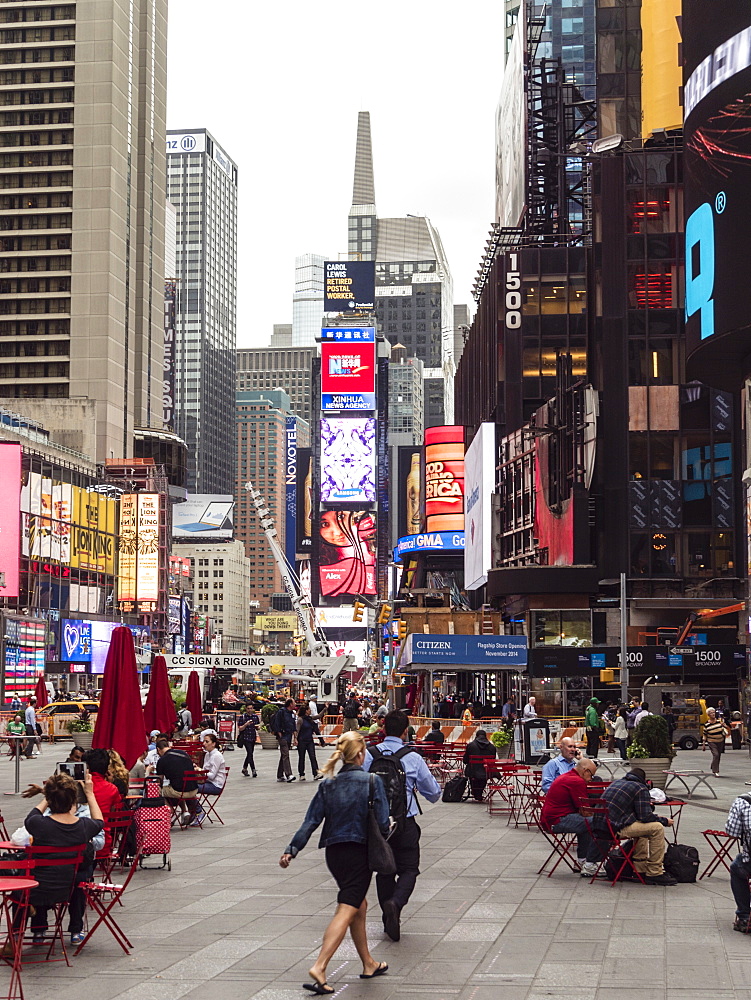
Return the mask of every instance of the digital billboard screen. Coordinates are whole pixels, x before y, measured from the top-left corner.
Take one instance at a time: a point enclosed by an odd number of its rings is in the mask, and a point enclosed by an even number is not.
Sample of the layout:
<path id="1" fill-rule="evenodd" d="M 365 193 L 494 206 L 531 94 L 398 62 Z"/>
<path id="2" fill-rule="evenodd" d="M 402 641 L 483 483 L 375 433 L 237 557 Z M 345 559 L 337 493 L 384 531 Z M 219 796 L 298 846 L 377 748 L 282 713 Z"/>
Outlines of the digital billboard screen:
<path id="1" fill-rule="evenodd" d="M 322 342 L 321 347 L 321 407 L 323 411 L 336 410 L 356 410 L 369 411 L 374 410 L 376 405 L 375 382 L 376 347 L 375 342 Z"/>
<path id="2" fill-rule="evenodd" d="M 377 527 L 375 511 L 327 510 L 320 512 L 318 521 L 319 563 L 319 583 L 321 596 L 358 595 L 376 595 L 376 541 Z"/>
<path id="3" fill-rule="evenodd" d="M 173 505 L 173 537 L 193 538 L 198 541 L 205 539 L 231 539 L 233 535 L 233 517 L 234 499 L 232 495 L 200 494 L 188 495 L 186 502 Z"/>
<path id="4" fill-rule="evenodd" d="M 324 312 L 343 312 L 359 310 L 373 310 L 375 306 L 375 261 L 324 261 Z"/>
<path id="5" fill-rule="evenodd" d="M 4 499 L 0 507 L 0 565 L 4 574 L 3 584 L 0 588 L 0 596 L 10 598 L 18 598 L 20 579 L 19 572 L 20 538 L 21 444 L 3 442 L 0 446 L 0 479 L 3 484 Z"/>
<path id="6" fill-rule="evenodd" d="M 692 353 L 687 362 L 689 376 L 721 389 L 736 389 L 751 368 L 748 309 L 742 290 L 751 275 L 751 241 L 747 238 L 751 221 L 751 6 L 732 0 L 684 0 L 682 19 L 684 67 L 686 246 L 686 325 L 688 348 Z"/>
<path id="7" fill-rule="evenodd" d="M 464 427 L 459 425 L 429 427 L 425 432 L 425 510 L 427 531 L 464 531 Z"/>
<path id="8" fill-rule="evenodd" d="M 321 473 L 320 500 L 324 503 L 374 503 L 376 499 L 376 420 L 372 418 L 321 418 Z"/>

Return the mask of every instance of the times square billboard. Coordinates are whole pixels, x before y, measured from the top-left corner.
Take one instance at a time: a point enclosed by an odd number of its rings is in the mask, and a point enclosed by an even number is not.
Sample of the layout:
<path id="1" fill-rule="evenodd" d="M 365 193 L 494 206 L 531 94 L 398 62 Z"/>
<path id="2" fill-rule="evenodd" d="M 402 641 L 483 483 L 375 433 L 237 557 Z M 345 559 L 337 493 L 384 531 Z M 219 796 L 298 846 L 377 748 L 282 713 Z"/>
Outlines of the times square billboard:
<path id="1" fill-rule="evenodd" d="M 751 371 L 751 343 L 748 306 L 743 292 L 751 279 L 751 242 L 748 235 L 751 224 L 751 5 L 733 0 L 683 0 L 683 19 L 686 243 L 686 326 L 689 355 L 687 362 L 688 376 L 722 389 L 736 390 Z"/>

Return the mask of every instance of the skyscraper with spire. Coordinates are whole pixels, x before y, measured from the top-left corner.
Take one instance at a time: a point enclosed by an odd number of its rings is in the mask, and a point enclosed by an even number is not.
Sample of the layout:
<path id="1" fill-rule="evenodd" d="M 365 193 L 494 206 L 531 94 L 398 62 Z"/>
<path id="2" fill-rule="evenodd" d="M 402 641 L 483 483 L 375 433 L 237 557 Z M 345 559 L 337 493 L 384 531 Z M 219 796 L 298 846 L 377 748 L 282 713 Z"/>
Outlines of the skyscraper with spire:
<path id="1" fill-rule="evenodd" d="M 424 366 L 425 427 L 453 421 L 453 288 L 451 274 L 439 234 L 427 217 L 410 215 L 400 218 L 378 218 L 376 212 L 370 116 L 369 112 L 359 112 L 352 202 L 348 218 L 348 252 L 351 259 L 376 260 L 376 312 L 379 328 L 393 345 L 402 344 L 408 355 L 420 359 Z"/>

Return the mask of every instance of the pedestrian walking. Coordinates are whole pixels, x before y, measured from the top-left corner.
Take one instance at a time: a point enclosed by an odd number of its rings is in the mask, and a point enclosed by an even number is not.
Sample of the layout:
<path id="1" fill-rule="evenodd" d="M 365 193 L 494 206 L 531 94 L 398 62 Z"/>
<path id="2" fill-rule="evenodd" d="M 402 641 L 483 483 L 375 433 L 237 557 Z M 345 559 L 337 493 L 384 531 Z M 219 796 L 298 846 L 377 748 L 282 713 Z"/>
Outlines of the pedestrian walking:
<path id="1" fill-rule="evenodd" d="M 372 874 L 368 865 L 367 838 L 369 800 L 372 796 L 375 816 L 382 833 L 387 834 L 389 827 L 389 807 L 382 782 L 377 779 L 371 780 L 363 768 L 366 752 L 364 738 L 360 733 L 350 732 L 340 736 L 334 752 L 322 769 L 324 779 L 309 806 L 304 820 L 280 859 L 279 865 L 285 869 L 308 842 L 315 829 L 323 822 L 323 828 L 318 847 L 326 849 L 326 863 L 338 886 L 336 911 L 325 931 L 319 955 L 309 971 L 312 982 L 303 984 L 304 988 L 315 994 L 326 995 L 336 992 L 327 982 L 327 965 L 349 931 L 363 967 L 361 978 L 370 979 L 387 973 L 388 965 L 375 960 L 369 951 L 366 926 L 367 894 Z M 335 774 L 338 762 L 343 765 Z"/>
<path id="2" fill-rule="evenodd" d="M 736 912 L 733 929 L 742 933 L 748 933 L 749 920 L 751 916 L 751 895 L 750 891 L 751 869 L 751 795 L 743 794 L 734 799 L 725 824 L 725 831 L 729 836 L 737 838 L 739 842 L 740 852 L 730 865 L 730 883 L 736 907 Z"/>
<path id="3" fill-rule="evenodd" d="M 724 752 L 726 737 L 730 735 L 730 730 L 722 720 L 717 718 L 715 709 L 710 707 L 707 711 L 708 719 L 702 728 L 702 751 L 706 750 L 708 744 L 711 754 L 711 762 L 710 766 L 713 774 L 719 777 L 720 755 Z"/>
<path id="4" fill-rule="evenodd" d="M 408 718 L 401 711 L 393 711 L 386 716 L 384 724 L 385 740 L 365 755 L 365 769 L 380 774 L 386 785 L 390 814 L 397 824 L 389 842 L 394 854 L 397 870 L 395 875 L 376 875 L 376 885 L 386 933 L 395 941 L 399 940 L 401 912 L 412 894 L 419 874 L 420 848 L 420 828 L 415 818 L 420 811 L 416 793 L 435 803 L 441 796 L 441 789 L 420 753 L 404 745 L 407 736 Z"/>
<path id="5" fill-rule="evenodd" d="M 298 780 L 306 780 L 305 771 L 306 754 L 309 759 L 313 778 L 318 781 L 323 775 L 319 771 L 315 752 L 314 741 L 316 737 L 323 743 L 317 721 L 312 718 L 308 705 L 302 705 L 298 711 L 296 726 L 298 757 Z"/>
<path id="6" fill-rule="evenodd" d="M 523 710 L 523 719 L 533 719 L 539 717 L 536 707 L 536 699 L 534 696 L 530 696 L 528 701 Z"/>
<path id="7" fill-rule="evenodd" d="M 342 733 L 359 729 L 359 721 L 360 705 L 354 694 L 351 694 L 345 703 L 342 712 L 343 718 Z"/>
<path id="8" fill-rule="evenodd" d="M 246 755 L 242 770 L 243 776 L 248 776 L 248 768 L 250 768 L 253 778 L 257 777 L 254 761 L 254 751 L 257 740 L 257 733 L 259 722 L 259 716 L 247 705 L 244 713 L 238 718 L 238 736 L 237 743 L 238 747 L 245 750 Z"/>
<path id="9" fill-rule="evenodd" d="M 289 752 L 293 742 L 296 730 L 296 720 L 293 711 L 295 704 L 294 699 L 288 699 L 283 706 L 273 716 L 271 728 L 277 739 L 280 753 L 280 758 L 277 771 L 277 782 L 285 781 L 289 783 L 296 780 L 292 773 Z"/>
<path id="10" fill-rule="evenodd" d="M 623 706 L 618 709 L 614 722 L 614 736 L 615 742 L 622 760 L 627 760 L 627 755 L 626 750 L 628 733 L 627 726 L 628 712 L 627 707 Z"/>

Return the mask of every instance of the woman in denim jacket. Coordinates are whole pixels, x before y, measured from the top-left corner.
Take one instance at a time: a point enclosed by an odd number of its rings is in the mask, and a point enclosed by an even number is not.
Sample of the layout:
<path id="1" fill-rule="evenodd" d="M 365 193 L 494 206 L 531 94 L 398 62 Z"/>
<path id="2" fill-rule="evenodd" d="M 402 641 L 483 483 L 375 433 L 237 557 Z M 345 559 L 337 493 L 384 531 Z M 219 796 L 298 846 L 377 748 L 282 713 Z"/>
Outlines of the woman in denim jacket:
<path id="1" fill-rule="evenodd" d="M 368 948 L 366 929 L 367 893 L 371 879 L 367 858 L 367 823 L 370 788 L 370 777 L 362 768 L 366 750 L 364 740 L 360 732 L 348 732 L 337 739 L 337 748 L 322 770 L 324 778 L 309 806 L 304 821 L 280 859 L 280 866 L 284 869 L 307 843 L 314 830 L 323 822 L 323 828 L 318 847 L 326 847 L 326 864 L 338 884 L 337 909 L 324 934 L 320 953 L 309 973 L 313 982 L 304 984 L 304 988 L 319 995 L 333 994 L 335 990 L 326 981 L 327 965 L 341 943 L 348 929 L 363 965 L 362 978 L 373 978 L 386 972 L 389 965 L 375 961 Z M 389 827 L 389 808 L 382 781 L 376 777 L 373 782 L 373 798 L 375 814 L 382 833 L 387 834 Z M 344 763 L 335 777 L 334 772 L 339 760 Z"/>

